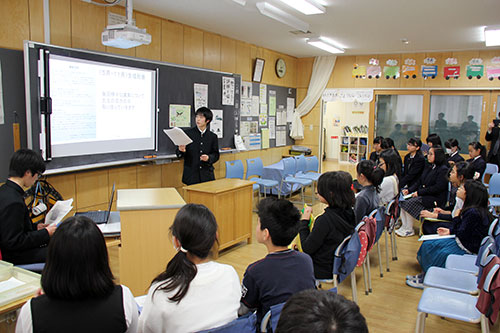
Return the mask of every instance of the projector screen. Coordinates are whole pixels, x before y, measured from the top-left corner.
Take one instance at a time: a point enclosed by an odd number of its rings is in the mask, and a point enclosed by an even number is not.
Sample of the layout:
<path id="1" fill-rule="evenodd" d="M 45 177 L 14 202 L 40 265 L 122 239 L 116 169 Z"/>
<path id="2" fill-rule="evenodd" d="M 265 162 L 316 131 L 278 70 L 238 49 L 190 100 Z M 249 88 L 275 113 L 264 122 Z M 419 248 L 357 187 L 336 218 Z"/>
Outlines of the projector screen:
<path id="1" fill-rule="evenodd" d="M 98 154 L 156 149 L 156 71 L 152 70 L 111 64 L 68 57 L 51 54 L 49 60 L 49 71 L 50 95 L 52 102 L 51 129 L 50 127 L 52 157 L 59 157 Z"/>

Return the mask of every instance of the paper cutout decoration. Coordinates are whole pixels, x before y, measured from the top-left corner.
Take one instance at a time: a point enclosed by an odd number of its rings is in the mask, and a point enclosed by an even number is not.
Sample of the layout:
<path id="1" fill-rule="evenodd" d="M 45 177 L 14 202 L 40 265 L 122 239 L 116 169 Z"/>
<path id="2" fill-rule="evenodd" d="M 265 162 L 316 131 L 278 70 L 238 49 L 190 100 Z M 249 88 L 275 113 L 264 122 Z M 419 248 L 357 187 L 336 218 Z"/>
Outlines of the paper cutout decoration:
<path id="1" fill-rule="evenodd" d="M 355 78 L 360 78 L 365 79 L 366 77 L 366 66 L 360 66 L 357 64 L 355 64 L 352 73 L 352 77 Z"/>
<path id="2" fill-rule="evenodd" d="M 445 64 L 448 65 L 458 65 L 458 59 L 456 58 L 448 58 L 445 60 Z"/>
<path id="3" fill-rule="evenodd" d="M 487 71 L 486 69 L 487 74 L 487 78 L 491 81 L 492 81 L 496 78 L 500 80 L 500 67 L 496 66 L 487 66 Z"/>
<path id="4" fill-rule="evenodd" d="M 438 66 L 436 65 L 422 65 L 421 67 L 422 73 L 422 77 L 425 79 L 430 78 L 434 79 L 437 77 L 438 73 Z"/>
<path id="5" fill-rule="evenodd" d="M 395 79 L 399 78 L 400 72 L 400 67 L 398 66 L 384 66 L 384 75 L 386 79 L 390 79 L 391 78 Z"/>
<path id="6" fill-rule="evenodd" d="M 500 64 L 500 57 L 495 57 L 491 59 L 491 63 L 496 64 Z"/>
<path id="7" fill-rule="evenodd" d="M 451 78 L 458 79 L 460 75 L 460 66 L 445 66 L 443 70 L 444 70 L 444 77 L 447 81 L 448 80 Z"/>
<path id="8" fill-rule="evenodd" d="M 429 65 L 434 65 L 436 62 L 437 61 L 436 58 L 432 57 L 428 57 L 424 59 L 424 64 Z"/>
<path id="9" fill-rule="evenodd" d="M 374 66 L 378 66 L 379 64 L 379 60 L 375 58 L 371 58 L 369 61 L 369 64 Z"/>
<path id="10" fill-rule="evenodd" d="M 410 77 L 414 79 L 417 78 L 418 73 L 416 65 L 416 60 L 411 58 L 407 58 L 404 62 L 405 63 L 402 67 L 402 74 L 404 78 L 409 79 Z"/>
<path id="11" fill-rule="evenodd" d="M 379 66 L 369 66 L 367 69 L 367 75 L 368 79 L 370 79 L 374 78 L 378 79 L 380 78 L 382 73 L 381 71 L 381 67 Z"/>
<path id="12" fill-rule="evenodd" d="M 471 78 L 475 77 L 478 79 L 480 79 L 484 74 L 484 65 L 468 65 L 467 67 L 467 71 L 466 75 L 469 79 L 473 79 Z"/>

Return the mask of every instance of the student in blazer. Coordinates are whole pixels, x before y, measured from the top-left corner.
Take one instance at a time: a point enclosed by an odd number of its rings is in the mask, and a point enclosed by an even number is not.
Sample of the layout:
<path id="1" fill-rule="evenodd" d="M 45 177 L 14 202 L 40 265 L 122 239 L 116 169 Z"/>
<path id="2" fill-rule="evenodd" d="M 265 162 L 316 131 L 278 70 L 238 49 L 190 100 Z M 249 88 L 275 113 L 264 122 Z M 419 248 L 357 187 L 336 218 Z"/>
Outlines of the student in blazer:
<path id="1" fill-rule="evenodd" d="M 408 187 L 412 185 L 417 182 L 421 175 L 425 165 L 425 159 L 420 150 L 422 143 L 420 139 L 416 138 L 412 138 L 408 140 L 407 148 L 409 152 L 404 159 L 404 165 L 403 170 L 401 175 L 400 186 L 401 189 Z"/>
<path id="2" fill-rule="evenodd" d="M 474 171 L 474 179 L 481 179 L 485 171 L 486 167 L 486 147 L 481 144 L 482 143 L 476 142 L 471 142 L 468 147 L 470 159 L 466 161 L 470 163 L 471 167 Z"/>
<path id="3" fill-rule="evenodd" d="M 182 180 L 184 184 L 188 185 L 215 180 L 213 164 L 219 160 L 219 156 L 218 139 L 217 135 L 211 132 L 208 127 L 209 124 L 213 118 L 213 114 L 211 110 L 205 107 L 201 107 L 196 112 L 196 126 L 184 132 L 194 141 L 186 146 L 178 146 L 176 150 L 176 154 L 179 158 L 184 157 L 184 168 Z"/>

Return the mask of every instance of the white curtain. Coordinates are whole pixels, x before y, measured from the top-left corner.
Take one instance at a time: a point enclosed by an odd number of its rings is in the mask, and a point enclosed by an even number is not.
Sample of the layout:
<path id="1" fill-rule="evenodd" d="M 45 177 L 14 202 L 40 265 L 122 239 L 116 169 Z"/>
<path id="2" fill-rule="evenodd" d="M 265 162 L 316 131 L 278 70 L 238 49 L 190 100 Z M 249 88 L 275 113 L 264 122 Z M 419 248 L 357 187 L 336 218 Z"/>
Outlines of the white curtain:
<path id="1" fill-rule="evenodd" d="M 336 56 L 317 56 L 315 59 L 307 94 L 305 98 L 299 106 L 295 109 L 290 135 L 294 140 L 300 140 L 304 138 L 303 124 L 302 123 L 301 118 L 310 112 L 321 96 L 328 82 L 334 67 L 336 59 Z"/>

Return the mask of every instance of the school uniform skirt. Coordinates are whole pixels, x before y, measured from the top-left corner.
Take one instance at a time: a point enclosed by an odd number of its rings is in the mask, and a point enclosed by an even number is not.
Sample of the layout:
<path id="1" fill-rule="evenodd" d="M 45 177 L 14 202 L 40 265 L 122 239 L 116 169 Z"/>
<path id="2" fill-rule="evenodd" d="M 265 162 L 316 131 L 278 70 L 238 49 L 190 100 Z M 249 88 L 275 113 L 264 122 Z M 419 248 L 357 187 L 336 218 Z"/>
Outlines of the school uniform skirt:
<path id="1" fill-rule="evenodd" d="M 420 216 L 421 211 L 425 209 L 425 208 L 422 203 L 422 198 L 417 196 L 418 197 L 413 197 L 399 202 L 400 207 L 413 217 L 418 220 Z"/>
<path id="2" fill-rule="evenodd" d="M 446 260 L 449 254 L 465 255 L 464 254 L 468 253 L 460 247 L 457 243 L 456 239 L 452 238 L 448 238 L 446 239 L 432 240 L 424 241 L 421 246 L 417 254 L 417 259 L 424 272 L 427 272 L 428 269 L 433 266 L 441 267 L 445 267 Z"/>

